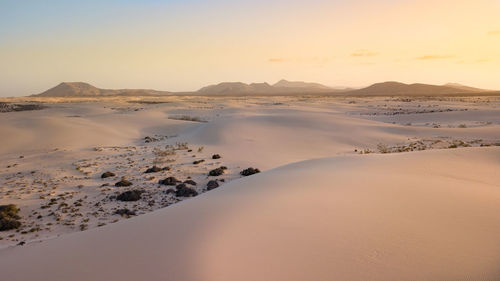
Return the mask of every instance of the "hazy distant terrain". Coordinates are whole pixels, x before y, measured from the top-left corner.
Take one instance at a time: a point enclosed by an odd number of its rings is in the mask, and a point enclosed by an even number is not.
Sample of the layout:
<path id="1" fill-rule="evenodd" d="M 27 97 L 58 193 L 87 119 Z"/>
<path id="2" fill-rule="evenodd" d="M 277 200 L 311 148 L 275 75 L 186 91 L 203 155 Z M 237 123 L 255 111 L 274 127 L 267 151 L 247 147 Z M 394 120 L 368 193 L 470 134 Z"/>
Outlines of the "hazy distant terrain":
<path id="1" fill-rule="evenodd" d="M 166 95 L 170 92 L 152 90 L 146 89 L 120 89 L 116 90 L 104 89 L 97 88 L 87 83 L 81 82 L 64 82 L 48 90 L 33 96 L 48 97 L 88 97 L 111 96 L 139 96 L 162 95 Z"/>
<path id="2" fill-rule="evenodd" d="M 230 96 L 264 96 L 297 95 L 328 95 L 351 96 L 420 96 L 479 95 L 484 94 L 489 95 L 500 94 L 500 93 L 452 83 L 440 86 L 436 85 L 422 84 L 407 84 L 396 82 L 389 82 L 377 83 L 365 88 L 357 89 L 344 89 L 332 88 L 321 84 L 296 81 L 281 80 L 273 85 L 266 83 L 254 83 L 248 84 L 240 82 L 225 82 L 204 87 L 195 92 L 177 92 L 159 91 L 147 89 L 124 89 L 114 90 L 97 88 L 87 83 L 79 82 L 64 82 L 42 93 L 32 96 L 43 97 L 92 97 L 115 96 L 154 96 L 177 95 Z"/>

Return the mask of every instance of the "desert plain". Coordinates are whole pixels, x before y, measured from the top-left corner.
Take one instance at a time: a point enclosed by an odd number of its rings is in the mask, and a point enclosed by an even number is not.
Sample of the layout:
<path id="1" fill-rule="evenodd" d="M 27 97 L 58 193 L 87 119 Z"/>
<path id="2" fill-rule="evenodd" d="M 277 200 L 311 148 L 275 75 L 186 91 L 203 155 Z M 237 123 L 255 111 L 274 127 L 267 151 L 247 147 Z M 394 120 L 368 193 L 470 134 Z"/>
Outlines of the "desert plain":
<path id="1" fill-rule="evenodd" d="M 49 98 L 34 97 L 3 99 L 3 102 L 38 105 L 37 110 L 0 112 L 0 205 L 15 204 L 20 227 L 0 232 L 0 280 L 398 280 L 498 280 L 500 271 L 500 96 L 391 97 L 273 96 L 210 97 L 204 96 L 145 97 Z"/>

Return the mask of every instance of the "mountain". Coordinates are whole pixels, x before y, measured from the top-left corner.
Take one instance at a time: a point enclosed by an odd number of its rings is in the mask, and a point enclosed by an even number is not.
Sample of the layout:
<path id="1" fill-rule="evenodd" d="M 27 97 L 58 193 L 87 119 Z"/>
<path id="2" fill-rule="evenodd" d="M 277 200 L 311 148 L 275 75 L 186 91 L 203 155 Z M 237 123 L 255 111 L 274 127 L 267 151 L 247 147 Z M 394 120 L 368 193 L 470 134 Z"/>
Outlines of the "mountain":
<path id="1" fill-rule="evenodd" d="M 101 89 L 93 86 L 87 83 L 79 82 L 64 82 L 42 93 L 32 96 L 47 97 L 92 97 L 115 96 L 147 96 L 180 95 L 186 96 L 193 95 L 222 96 L 240 96 L 263 95 L 269 96 L 290 95 L 317 95 L 360 96 L 427 96 L 450 95 L 500 95 L 498 91 L 490 91 L 454 83 L 450 83 L 442 86 L 425 84 L 406 84 L 392 81 L 374 84 L 368 87 L 360 89 L 346 89 L 332 88 L 316 83 L 281 80 L 273 85 L 266 83 L 254 83 L 248 84 L 240 82 L 225 82 L 214 85 L 206 86 L 195 92 L 173 92 L 159 91 L 148 89 L 120 89 L 116 90 L 108 89 Z"/>
<path id="2" fill-rule="evenodd" d="M 467 86 L 457 83 L 448 83 L 442 86 L 450 87 L 461 90 L 464 90 L 472 92 L 487 92 L 492 90 L 487 90 L 473 87 Z"/>
<path id="3" fill-rule="evenodd" d="M 265 93 L 269 93 L 274 91 L 273 87 L 267 83 L 257 83 L 247 84 L 240 82 L 225 82 L 217 84 L 204 87 L 197 91 L 197 93 L 202 94 L 222 95 L 233 94 L 244 94 Z"/>
<path id="4" fill-rule="evenodd" d="M 225 82 L 205 87 L 197 91 L 198 94 L 207 95 L 249 95 L 253 94 L 258 95 L 285 95 L 314 94 L 332 92 L 339 92 L 343 90 L 333 89 L 317 83 L 310 83 L 297 81 L 293 82 L 285 80 L 281 80 L 273 85 L 266 83 L 255 83 L 247 84 L 240 82 Z"/>
<path id="5" fill-rule="evenodd" d="M 368 87 L 356 90 L 346 92 L 345 95 L 377 96 L 426 96 L 443 95 L 466 94 L 477 93 L 476 91 L 472 91 L 464 88 L 460 88 L 449 86 L 442 86 L 423 84 L 418 83 L 412 84 L 406 84 L 398 82 L 394 82 L 389 82 L 377 83 Z"/>
<path id="6" fill-rule="evenodd" d="M 158 91 L 154 90 L 144 89 L 121 89 L 117 90 L 103 89 L 97 88 L 87 83 L 81 82 L 63 82 L 58 85 L 46 91 L 39 94 L 32 96 L 47 97 L 89 97 L 112 96 L 143 96 L 162 95 L 169 94 L 169 92 Z"/>
<path id="7" fill-rule="evenodd" d="M 314 89 L 331 90 L 331 88 L 321 84 L 317 83 L 313 83 L 298 81 L 288 81 L 283 79 L 273 85 L 273 87 L 278 88 L 295 88 L 299 89 L 303 88 L 308 89 Z"/>

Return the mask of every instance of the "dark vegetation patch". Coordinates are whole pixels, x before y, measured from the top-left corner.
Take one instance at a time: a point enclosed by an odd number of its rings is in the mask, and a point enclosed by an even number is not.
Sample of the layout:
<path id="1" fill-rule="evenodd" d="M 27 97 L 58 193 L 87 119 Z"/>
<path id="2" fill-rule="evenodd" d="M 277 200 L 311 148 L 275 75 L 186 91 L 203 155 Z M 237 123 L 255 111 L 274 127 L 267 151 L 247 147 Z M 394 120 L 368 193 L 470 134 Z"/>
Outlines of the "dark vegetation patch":
<path id="1" fill-rule="evenodd" d="M 19 211 L 19 207 L 18 209 L 17 206 L 13 204 L 8 204 L 10 205 L 0 205 L 0 231 L 5 231 L 18 228 L 21 226 L 21 222 L 19 220 L 22 218 L 18 215 Z"/>
<path id="2" fill-rule="evenodd" d="M 128 101 L 128 103 L 146 104 L 159 104 L 172 103 L 169 101 L 156 101 L 140 100 L 134 100 L 132 101 Z"/>
<path id="3" fill-rule="evenodd" d="M 2 102 L 0 102 L 0 113 L 8 112 L 27 111 L 36 110 L 40 110 L 45 108 L 47 107 L 39 104 L 17 104 Z"/>
<path id="4" fill-rule="evenodd" d="M 202 123 L 209 122 L 199 117 L 192 116 L 186 115 L 180 115 L 178 116 L 172 116 L 168 117 L 168 119 L 177 120 L 185 121 L 200 122 L 204 122 Z"/>

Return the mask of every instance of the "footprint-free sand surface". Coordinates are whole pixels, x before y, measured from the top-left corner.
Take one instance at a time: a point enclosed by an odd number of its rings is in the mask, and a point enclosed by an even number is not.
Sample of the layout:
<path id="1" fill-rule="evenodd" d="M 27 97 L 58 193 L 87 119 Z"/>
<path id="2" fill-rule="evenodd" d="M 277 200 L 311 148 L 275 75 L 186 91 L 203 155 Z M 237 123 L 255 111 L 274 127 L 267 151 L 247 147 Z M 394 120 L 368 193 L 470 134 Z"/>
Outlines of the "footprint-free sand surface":
<path id="1" fill-rule="evenodd" d="M 260 97 L 246 98 L 166 97 L 161 99 L 113 98 L 64 102 L 53 99 L 42 99 L 47 108 L 35 111 L 0 113 L 0 203 L 20 206 L 21 229 L 0 232 L 0 273 L 7 280 L 317 280 L 496 280 L 500 275 L 500 101 L 499 97 L 396 98 Z M 174 187 L 157 184 L 159 180 L 170 176 L 196 182 L 190 186 L 199 196 L 188 198 L 167 191 Z M 139 201 L 119 202 L 115 197 L 125 191 L 139 189 L 144 192 Z M 238 172 L 249 167 L 258 168 L 263 172 L 243 178 Z M 209 171 L 222 166 L 228 167 L 222 176 L 208 176 Z M 170 169 L 150 174 L 143 173 L 154 165 Z M 133 184 L 128 187 L 115 187 L 122 176 Z M 126 207 L 137 215 L 123 216 L 114 213 Z M 207 182 L 217 179 L 220 186 L 207 192 Z M 107 171 L 115 172 L 115 177 L 102 179 L 101 174 Z M 212 159 L 212 154 L 221 154 L 221 159 Z"/>

